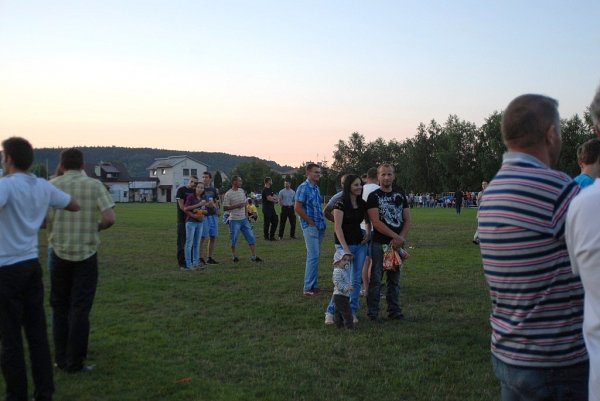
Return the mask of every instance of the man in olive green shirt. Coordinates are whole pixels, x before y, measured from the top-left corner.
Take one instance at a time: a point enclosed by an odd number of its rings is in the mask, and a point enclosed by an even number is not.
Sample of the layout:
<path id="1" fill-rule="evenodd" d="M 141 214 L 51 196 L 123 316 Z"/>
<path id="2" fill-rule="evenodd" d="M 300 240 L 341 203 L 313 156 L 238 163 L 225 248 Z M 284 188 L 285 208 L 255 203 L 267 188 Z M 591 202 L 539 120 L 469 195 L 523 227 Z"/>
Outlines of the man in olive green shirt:
<path id="1" fill-rule="evenodd" d="M 51 262 L 51 305 L 54 313 L 53 332 L 55 351 L 55 366 L 69 373 L 91 371 L 95 366 L 85 364 L 87 353 L 90 324 L 89 317 L 96 290 L 98 274 L 97 248 L 100 242 L 99 231 L 108 228 L 115 223 L 115 215 L 113 209 L 115 205 L 109 193 L 100 181 L 83 175 L 83 155 L 80 150 L 73 148 L 62 151 L 59 168 L 65 173 L 51 180 L 52 184 L 79 200 L 81 208 L 78 212 L 67 214 L 60 210 L 56 210 L 49 214 L 48 223 L 49 233 L 48 244 L 52 247 Z"/>

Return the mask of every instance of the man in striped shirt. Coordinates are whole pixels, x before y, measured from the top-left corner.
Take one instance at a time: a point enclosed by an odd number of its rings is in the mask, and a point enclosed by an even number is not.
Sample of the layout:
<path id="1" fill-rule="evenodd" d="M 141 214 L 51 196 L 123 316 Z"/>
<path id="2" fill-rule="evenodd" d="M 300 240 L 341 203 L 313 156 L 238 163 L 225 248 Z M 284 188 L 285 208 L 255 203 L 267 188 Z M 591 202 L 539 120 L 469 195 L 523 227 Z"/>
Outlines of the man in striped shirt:
<path id="1" fill-rule="evenodd" d="M 523 95 L 513 100 L 505 110 L 502 121 L 502 136 L 508 151 L 504 156 L 502 166 L 487 188 L 480 207 L 478 226 L 483 265 L 492 303 L 491 323 L 492 329 L 491 347 L 494 370 L 501 383 L 502 400 L 587 400 L 588 359 L 582 335 L 583 290 L 580 280 L 572 274 L 564 236 L 566 213 L 569 204 L 580 189 L 568 175 L 549 168 L 558 161 L 561 147 L 560 119 L 556 100 L 540 95 Z"/>

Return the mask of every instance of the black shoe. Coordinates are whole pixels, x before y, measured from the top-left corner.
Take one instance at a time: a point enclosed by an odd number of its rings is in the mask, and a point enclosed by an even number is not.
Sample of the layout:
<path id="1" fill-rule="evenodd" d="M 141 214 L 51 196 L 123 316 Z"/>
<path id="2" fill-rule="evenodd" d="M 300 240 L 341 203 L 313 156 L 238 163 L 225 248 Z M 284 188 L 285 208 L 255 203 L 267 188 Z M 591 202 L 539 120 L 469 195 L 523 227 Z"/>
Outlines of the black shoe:
<path id="1" fill-rule="evenodd" d="M 207 260 L 207 264 L 219 264 L 219 262 L 218 262 L 214 259 L 211 257 L 210 256 Z"/>
<path id="2" fill-rule="evenodd" d="M 479 243 L 479 240 L 474 239 L 472 242 L 477 245 L 479 245 L 480 241 Z"/>
<path id="3" fill-rule="evenodd" d="M 202 258 L 200 258 L 200 263 L 201 265 L 205 265 L 206 263 L 204 259 Z"/>
<path id="4" fill-rule="evenodd" d="M 251 258 L 251 261 L 256 262 L 261 262 L 263 261 L 260 257 L 256 256 L 257 257 Z"/>
<path id="5" fill-rule="evenodd" d="M 392 315 L 388 316 L 388 319 L 391 320 L 404 320 L 404 315 L 402 313 L 398 313 L 400 314 Z"/>
<path id="6" fill-rule="evenodd" d="M 77 369 L 68 369 L 64 371 L 67 373 L 88 373 L 93 371 L 96 367 L 96 365 L 92 364 L 88 365 L 84 364 L 81 368 Z"/>
<path id="7" fill-rule="evenodd" d="M 292 236 L 291 235 L 290 239 L 296 240 L 297 238 L 298 237 Z"/>
<path id="8" fill-rule="evenodd" d="M 233 262 L 237 263 L 238 261 L 239 263 L 239 258 L 236 256 L 235 256 L 232 258 Z"/>

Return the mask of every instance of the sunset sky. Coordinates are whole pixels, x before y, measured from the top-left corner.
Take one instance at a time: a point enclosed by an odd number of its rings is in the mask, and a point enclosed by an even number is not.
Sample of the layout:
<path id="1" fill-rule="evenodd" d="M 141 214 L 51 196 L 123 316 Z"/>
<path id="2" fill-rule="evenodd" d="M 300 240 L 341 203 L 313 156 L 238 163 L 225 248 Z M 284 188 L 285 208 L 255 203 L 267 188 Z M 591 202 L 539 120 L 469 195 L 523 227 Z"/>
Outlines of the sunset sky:
<path id="1" fill-rule="evenodd" d="M 177 150 L 212 151 L 255 156 L 294 166 L 313 159 L 331 162 L 335 144 L 357 130 L 370 141 L 379 137 L 402 140 L 415 134 L 417 125 L 434 119 L 442 124 L 451 113 L 479 125 L 495 110 L 502 110 L 513 97 L 528 92 L 545 94 L 559 99 L 562 117 L 583 114 L 600 82 L 600 1 L 362 1 L 295 1 L 71 0 L 0 0 L 0 139 L 23 135 L 36 147 L 97 146 L 151 147 Z"/>

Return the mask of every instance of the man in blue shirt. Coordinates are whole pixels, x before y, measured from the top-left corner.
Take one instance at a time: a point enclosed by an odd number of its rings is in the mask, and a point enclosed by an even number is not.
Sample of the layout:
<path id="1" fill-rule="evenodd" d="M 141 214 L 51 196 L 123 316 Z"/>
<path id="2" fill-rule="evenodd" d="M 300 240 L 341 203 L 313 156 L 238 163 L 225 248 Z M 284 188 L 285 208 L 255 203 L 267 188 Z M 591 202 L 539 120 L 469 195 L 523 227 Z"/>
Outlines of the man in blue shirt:
<path id="1" fill-rule="evenodd" d="M 317 287 L 318 266 L 321 245 L 324 235 L 326 225 L 323 213 L 321 209 L 321 195 L 317 184 L 321 175 L 321 167 L 314 163 L 308 163 L 306 167 L 307 180 L 305 181 L 297 188 L 294 207 L 296 213 L 300 216 L 303 233 L 307 250 L 307 257 L 306 262 L 303 294 L 306 296 L 312 296 L 320 294 L 321 290 Z"/>

